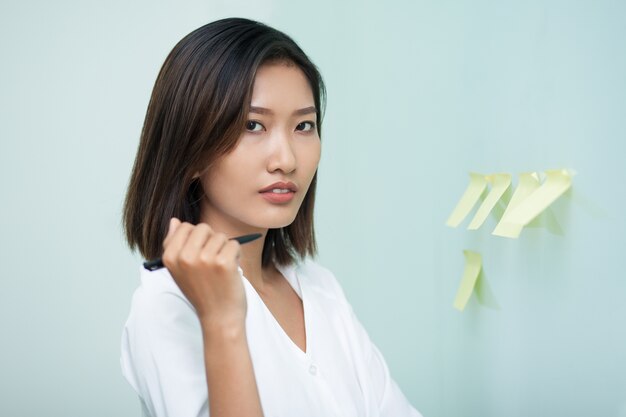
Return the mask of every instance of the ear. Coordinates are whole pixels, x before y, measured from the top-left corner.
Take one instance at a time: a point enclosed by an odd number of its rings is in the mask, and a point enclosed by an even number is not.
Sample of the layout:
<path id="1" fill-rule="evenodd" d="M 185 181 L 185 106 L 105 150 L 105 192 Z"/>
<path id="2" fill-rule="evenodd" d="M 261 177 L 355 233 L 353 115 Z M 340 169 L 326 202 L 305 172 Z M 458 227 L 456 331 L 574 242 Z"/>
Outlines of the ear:
<path id="1" fill-rule="evenodd" d="M 198 179 L 200 177 L 200 173 L 201 172 L 197 171 L 193 174 L 192 179 L 193 180 Z"/>

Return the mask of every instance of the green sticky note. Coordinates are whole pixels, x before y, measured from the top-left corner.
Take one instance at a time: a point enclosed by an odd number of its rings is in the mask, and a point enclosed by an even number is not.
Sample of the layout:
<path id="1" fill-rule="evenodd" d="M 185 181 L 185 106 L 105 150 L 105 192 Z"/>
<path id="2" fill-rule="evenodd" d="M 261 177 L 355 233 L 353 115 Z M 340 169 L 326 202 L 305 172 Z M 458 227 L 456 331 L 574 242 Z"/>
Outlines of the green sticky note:
<path id="1" fill-rule="evenodd" d="M 459 311 L 463 311 L 474 289 L 477 280 L 482 268 L 482 259 L 479 253 L 467 250 L 463 251 L 465 258 L 465 266 L 463 276 L 456 295 L 453 306 Z"/>
<path id="2" fill-rule="evenodd" d="M 524 226 L 511 222 L 511 214 L 517 206 L 536 190 L 540 187 L 539 175 L 535 172 L 530 173 L 520 173 L 518 185 L 500 221 L 497 225 L 492 234 L 499 236 L 513 238 L 518 238 Z"/>
<path id="3" fill-rule="evenodd" d="M 510 186 L 511 182 L 511 174 L 493 174 L 486 177 L 491 186 L 491 190 L 479 208 L 476 214 L 468 226 L 468 230 L 476 230 L 483 224 L 491 211 Z"/>
<path id="4" fill-rule="evenodd" d="M 544 183 L 512 210 L 509 220 L 510 223 L 525 226 L 536 217 L 571 187 L 571 174 L 568 170 L 562 169 L 560 170 L 552 170 L 546 171 L 546 179 Z"/>
<path id="5" fill-rule="evenodd" d="M 457 227 L 462 222 L 472 209 L 481 196 L 487 185 L 487 179 L 484 175 L 476 173 L 470 173 L 470 182 L 464 193 L 446 222 L 446 225 L 450 227 Z"/>
<path id="6" fill-rule="evenodd" d="M 486 307 L 491 308 L 496 310 L 500 310 L 500 307 L 492 290 L 485 276 L 483 268 L 481 270 L 475 284 L 474 291 L 480 304 Z"/>

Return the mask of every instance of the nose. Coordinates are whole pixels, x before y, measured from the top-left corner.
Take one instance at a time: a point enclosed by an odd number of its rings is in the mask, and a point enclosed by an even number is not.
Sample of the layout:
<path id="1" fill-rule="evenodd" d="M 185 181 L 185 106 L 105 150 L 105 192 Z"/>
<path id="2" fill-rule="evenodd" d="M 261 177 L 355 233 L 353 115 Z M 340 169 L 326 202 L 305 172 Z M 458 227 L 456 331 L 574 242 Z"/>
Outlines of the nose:
<path id="1" fill-rule="evenodd" d="M 269 173 L 279 170 L 286 174 L 290 173 L 296 169 L 297 162 L 295 153 L 293 147 L 292 139 L 290 133 L 282 131 L 277 131 L 270 137 L 270 150 L 267 168 Z"/>

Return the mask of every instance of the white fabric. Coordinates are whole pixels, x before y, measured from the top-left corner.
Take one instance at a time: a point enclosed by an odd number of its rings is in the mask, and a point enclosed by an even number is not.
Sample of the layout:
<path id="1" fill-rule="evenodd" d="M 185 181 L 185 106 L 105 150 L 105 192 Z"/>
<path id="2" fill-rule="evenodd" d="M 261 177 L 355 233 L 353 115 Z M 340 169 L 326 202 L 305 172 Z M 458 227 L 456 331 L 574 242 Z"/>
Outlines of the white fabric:
<path id="1" fill-rule="evenodd" d="M 334 275 L 310 258 L 299 264 L 277 267 L 303 301 L 306 338 L 306 352 L 302 351 L 285 333 L 240 269 L 247 298 L 246 333 L 262 406 L 265 417 L 348 417 L 352 416 L 391 417 L 420 417 L 420 413 L 412 407 L 390 375 L 384 359 L 355 315 Z M 167 269 L 151 272 L 142 269 L 141 284 L 133 295 L 130 313 L 123 330 L 120 361 L 123 375 L 139 396 L 144 417 L 185 417 L 208 416 L 208 399 L 201 328 L 195 310 L 180 290 Z"/>

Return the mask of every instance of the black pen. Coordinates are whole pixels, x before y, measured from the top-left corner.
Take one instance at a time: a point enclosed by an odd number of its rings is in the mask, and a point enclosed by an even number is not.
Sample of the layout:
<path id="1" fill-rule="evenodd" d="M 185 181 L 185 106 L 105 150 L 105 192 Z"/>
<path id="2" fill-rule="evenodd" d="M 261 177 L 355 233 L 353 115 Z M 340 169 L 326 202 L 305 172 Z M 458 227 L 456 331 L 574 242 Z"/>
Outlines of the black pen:
<path id="1" fill-rule="evenodd" d="M 144 268 L 150 271 L 158 270 L 164 267 L 161 257 L 153 260 L 147 261 L 143 263 Z M 240 244 L 244 244 L 255 240 L 262 236 L 259 232 L 254 234 L 250 234 L 232 238 L 229 240 L 237 240 Z"/>

